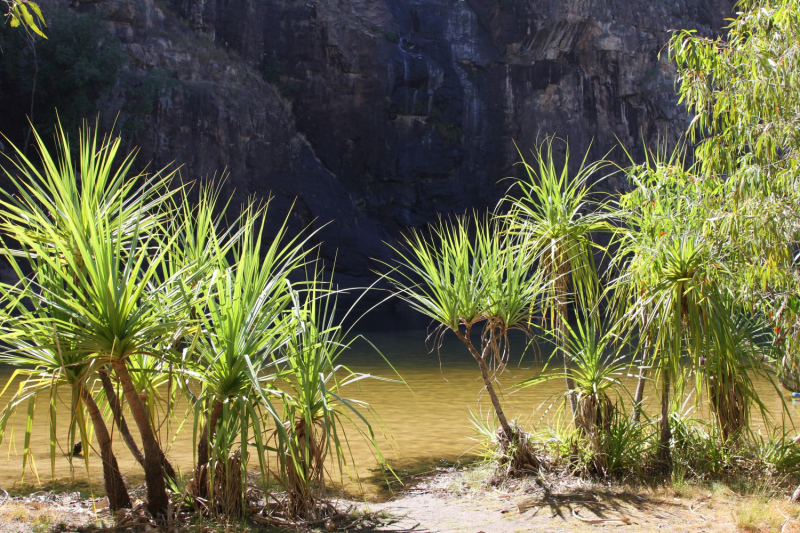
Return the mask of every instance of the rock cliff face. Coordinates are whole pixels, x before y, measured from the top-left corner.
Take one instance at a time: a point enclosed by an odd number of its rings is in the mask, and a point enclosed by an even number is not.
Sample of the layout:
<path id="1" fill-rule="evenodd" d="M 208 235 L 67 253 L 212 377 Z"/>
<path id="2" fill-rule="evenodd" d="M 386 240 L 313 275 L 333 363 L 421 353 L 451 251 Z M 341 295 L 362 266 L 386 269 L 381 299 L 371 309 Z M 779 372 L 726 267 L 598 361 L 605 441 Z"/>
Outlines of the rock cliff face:
<path id="1" fill-rule="evenodd" d="M 238 200 L 273 195 L 276 222 L 294 201 L 290 222 L 294 227 L 331 222 L 318 234 L 328 258 L 337 255 L 337 270 L 346 276 L 363 276 L 376 266 L 371 258 L 388 259 L 383 240 L 392 240 L 405 226 L 421 226 L 443 212 L 462 212 L 467 208 L 493 206 L 509 184 L 498 181 L 514 173 L 519 158 L 514 143 L 525 153 L 544 135 L 554 134 L 569 140 L 573 152 L 583 152 L 593 141 L 591 157 L 600 157 L 620 141 L 637 154 L 642 142 L 680 135 L 687 120 L 676 105 L 672 70 L 662 49 L 672 28 L 695 28 L 708 35 L 720 30 L 731 10 L 731 0 L 175 0 L 167 3 L 151 0 L 101 0 L 76 4 L 77 11 L 99 11 L 111 22 L 130 60 L 128 68 L 142 79 L 156 71 L 169 82 L 159 85 L 157 96 L 137 119 L 143 124 L 131 140 L 156 167 L 175 161 L 186 179 L 228 172 L 227 188 Z M 125 105 L 119 90 L 103 98 L 101 116 L 109 120 Z M 623 187 L 614 177 L 603 184 L 612 189 Z"/>

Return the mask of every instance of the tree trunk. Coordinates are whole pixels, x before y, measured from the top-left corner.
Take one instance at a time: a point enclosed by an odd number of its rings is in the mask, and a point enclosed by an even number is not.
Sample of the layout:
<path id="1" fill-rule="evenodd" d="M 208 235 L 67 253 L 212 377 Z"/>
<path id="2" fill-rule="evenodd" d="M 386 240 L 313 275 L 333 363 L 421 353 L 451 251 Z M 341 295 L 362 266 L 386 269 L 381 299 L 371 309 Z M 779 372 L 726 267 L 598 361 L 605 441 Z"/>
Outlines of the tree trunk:
<path id="1" fill-rule="evenodd" d="M 469 338 L 469 330 L 467 330 L 466 336 L 459 331 L 455 332 L 459 339 L 466 345 L 473 357 L 479 365 L 484 383 L 502 428 L 510 444 L 513 435 L 513 432 L 505 416 L 499 400 L 493 387 L 488 368 L 482 356 L 477 351 Z"/>
<path id="2" fill-rule="evenodd" d="M 574 380 L 570 375 L 569 365 L 570 363 L 570 356 L 567 350 L 568 326 L 569 319 L 568 294 L 568 278 L 570 266 L 568 261 L 563 264 L 559 265 L 555 282 L 557 298 L 556 309 L 556 317 L 557 345 L 560 349 L 564 359 L 565 380 L 573 419 L 577 428 L 577 420 L 575 420 L 575 416 L 577 409 L 577 398 L 574 392 L 575 386 Z"/>
<path id="3" fill-rule="evenodd" d="M 208 494 L 208 478 L 209 446 L 214 437 L 216 426 L 223 409 L 223 402 L 218 399 L 215 401 L 207 423 L 202 432 L 197 447 L 197 454 L 198 458 L 195 473 L 195 485 L 197 495 L 203 498 L 207 498 Z"/>
<path id="4" fill-rule="evenodd" d="M 114 510 L 131 507 L 131 501 L 124 481 L 119 470 L 118 464 L 113 451 L 111 439 L 101 412 L 86 388 L 84 386 L 81 391 L 82 396 L 93 423 L 103 466 L 104 486 L 110 509 Z M 90 453 L 87 448 L 86 453 Z"/>
<path id="5" fill-rule="evenodd" d="M 633 411 L 631 421 L 634 423 L 638 423 L 640 418 L 641 410 L 641 405 L 643 397 L 645 382 L 645 374 L 644 368 L 640 367 L 639 372 L 637 385 L 634 396 L 633 403 Z"/>
<path id="6" fill-rule="evenodd" d="M 131 434 L 121 410 L 116 392 L 109 376 L 105 370 L 99 370 L 101 382 L 113 414 L 115 423 L 127 447 L 137 462 L 144 468 L 144 456 L 139 449 L 137 444 Z"/>
<path id="7" fill-rule="evenodd" d="M 800 501 L 800 486 L 798 486 L 794 492 L 791 498 L 791 501 L 796 503 Z"/>
<path id="8" fill-rule="evenodd" d="M 643 398 L 646 373 L 645 366 L 650 345 L 650 336 L 646 336 L 641 359 L 641 365 L 639 371 L 637 386 L 635 392 L 633 402 L 633 411 L 631 419 L 633 423 L 638 423 L 641 413 L 641 405 Z"/>
<path id="9" fill-rule="evenodd" d="M 154 518 L 158 520 L 166 518 L 169 504 L 164 477 L 163 458 L 163 453 L 155 437 L 146 411 L 128 373 L 125 361 L 114 361 L 113 367 L 120 381 L 131 412 L 141 435 L 145 458 L 144 463 L 145 477 L 147 489 L 147 509 Z"/>
<path id="10" fill-rule="evenodd" d="M 670 448 L 671 432 L 669 422 L 669 407 L 670 379 L 668 367 L 662 370 L 662 388 L 661 411 L 661 429 L 659 454 L 659 460 L 665 464 L 669 469 L 671 462 L 671 453 Z"/>
<path id="11" fill-rule="evenodd" d="M 144 468 L 144 456 L 139 449 L 137 444 L 131 434 L 125 418 L 122 413 L 116 393 L 110 378 L 106 371 L 100 370 L 101 381 L 110 405 L 115 417 L 115 422 L 125 443 L 132 454 L 139 464 Z M 176 474 L 174 469 L 162 451 L 161 457 L 163 466 L 166 477 L 172 480 L 176 480 Z"/>

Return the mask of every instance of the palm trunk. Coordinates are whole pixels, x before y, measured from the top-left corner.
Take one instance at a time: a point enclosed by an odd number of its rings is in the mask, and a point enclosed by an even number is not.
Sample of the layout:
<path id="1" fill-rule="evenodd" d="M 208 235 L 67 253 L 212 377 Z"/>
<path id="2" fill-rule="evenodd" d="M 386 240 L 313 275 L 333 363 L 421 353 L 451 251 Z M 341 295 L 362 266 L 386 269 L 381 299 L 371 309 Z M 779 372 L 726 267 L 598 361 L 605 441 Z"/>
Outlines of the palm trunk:
<path id="1" fill-rule="evenodd" d="M 641 413 L 646 374 L 645 366 L 650 345 L 650 336 L 646 336 L 641 358 L 641 365 L 639 371 L 637 385 L 633 400 L 633 411 L 631 421 L 634 423 L 638 423 Z"/>
<path id="2" fill-rule="evenodd" d="M 198 458 L 195 473 L 195 483 L 197 495 L 203 498 L 207 498 L 208 494 L 208 478 L 209 446 L 214 437 L 216 426 L 223 409 L 223 402 L 218 399 L 216 399 L 207 423 L 202 432 L 198 443 L 197 452 Z"/>
<path id="3" fill-rule="evenodd" d="M 163 520 L 167 515 L 169 502 L 166 491 L 166 486 L 164 478 L 163 453 L 156 439 L 151 426 L 149 417 L 133 384 L 127 369 L 125 361 L 115 361 L 112 366 L 120 380 L 130 410 L 135 420 L 141 436 L 144 452 L 144 466 L 147 491 L 147 509 L 154 518 Z"/>
<path id="4" fill-rule="evenodd" d="M 104 486 L 110 509 L 114 510 L 131 507 L 131 501 L 124 481 L 119 470 L 118 464 L 112 448 L 112 441 L 101 412 L 85 386 L 81 392 L 84 401 L 93 423 L 103 466 Z"/>
<path id="5" fill-rule="evenodd" d="M 659 454 L 659 460 L 665 464 L 669 468 L 671 461 L 671 453 L 670 448 L 671 432 L 669 422 L 669 403 L 670 383 L 669 368 L 664 368 L 662 376 L 662 388 L 661 411 L 661 429 Z"/>
<path id="6" fill-rule="evenodd" d="M 567 293 L 568 289 L 567 278 L 570 266 L 568 261 L 558 267 L 556 282 L 557 304 L 556 315 L 556 330 L 558 333 L 557 340 L 558 346 L 561 350 L 564 360 L 565 380 L 572 414 L 577 428 L 577 422 L 575 416 L 577 409 L 577 398 L 574 392 L 575 386 L 574 380 L 570 375 L 569 365 L 570 363 L 570 358 L 567 347 L 569 312 Z"/>
<path id="7" fill-rule="evenodd" d="M 484 383 L 494 408 L 499 421 L 509 443 L 513 437 L 513 431 L 504 414 L 502 407 L 494 389 L 491 380 L 488 367 L 483 357 L 477 351 L 469 338 L 469 329 L 465 335 L 455 329 L 456 336 L 466 345 L 473 357 L 479 365 Z"/>
<path id="8" fill-rule="evenodd" d="M 131 453 L 143 469 L 144 467 L 144 456 L 139 449 L 137 444 L 131 434 L 125 418 L 121 411 L 121 407 L 118 400 L 115 389 L 107 372 L 101 370 L 100 373 L 102 384 L 113 413 L 115 422 L 126 445 Z M 176 480 L 176 474 L 174 469 L 162 451 L 161 455 L 162 463 L 166 477 L 173 480 Z"/>
<path id="9" fill-rule="evenodd" d="M 633 400 L 633 410 L 631 420 L 634 423 L 638 423 L 641 415 L 641 405 L 643 398 L 645 382 L 645 369 L 640 366 L 637 384 Z"/>
<path id="10" fill-rule="evenodd" d="M 137 444 L 131 434 L 125 419 L 122 414 L 117 395 L 108 373 L 104 370 L 100 370 L 99 373 L 102 385 L 113 414 L 115 423 L 127 447 L 137 462 L 144 468 L 144 456 L 139 449 Z"/>

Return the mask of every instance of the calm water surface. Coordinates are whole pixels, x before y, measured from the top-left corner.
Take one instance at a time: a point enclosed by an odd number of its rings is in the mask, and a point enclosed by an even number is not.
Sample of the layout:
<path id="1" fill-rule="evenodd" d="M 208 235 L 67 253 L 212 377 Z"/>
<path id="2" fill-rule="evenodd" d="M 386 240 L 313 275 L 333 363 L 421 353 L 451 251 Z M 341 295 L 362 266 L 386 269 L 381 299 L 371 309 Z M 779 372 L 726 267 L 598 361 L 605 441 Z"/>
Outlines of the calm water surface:
<path id="1" fill-rule="evenodd" d="M 364 380 L 342 391 L 343 396 L 368 402 L 379 416 L 387 434 L 378 438 L 382 451 L 394 468 L 418 468 L 436 464 L 441 460 L 453 461 L 466 457 L 473 443 L 469 438 L 473 433 L 468 410 L 489 413 L 491 406 L 485 394 L 481 395 L 483 386 L 477 366 L 461 343 L 452 335 L 447 336 L 438 355 L 425 344 L 426 330 L 408 330 L 388 333 L 370 333 L 366 335 L 392 364 L 408 385 L 372 380 Z M 516 364 L 525 342 L 517 338 L 512 346 L 517 358 L 499 378 L 506 415 L 519 421 L 528 429 L 545 429 L 563 409 L 563 380 L 554 380 L 531 388 L 515 391 L 513 385 L 536 374 L 551 348 L 545 347 L 528 351 L 521 363 Z M 101 470 L 98 459 L 93 458 L 88 478 L 81 459 L 73 459 L 74 471 L 66 456 L 69 401 L 64 390 L 60 406 L 58 431 L 60 448 L 56 460 L 56 486 L 87 491 L 89 479 L 95 493 L 102 493 Z M 12 434 L 10 427 L 0 448 L 0 488 L 16 491 L 38 491 L 35 474 L 28 468 L 22 485 L 21 481 L 25 406 L 17 415 Z M 51 483 L 46 400 L 39 403 L 33 429 L 31 445 L 39 477 L 44 486 Z M 391 369 L 367 343 L 360 342 L 340 361 L 353 370 L 385 377 L 396 377 Z M 188 419 L 181 430 L 175 423 L 165 444 L 172 463 L 185 472 L 192 468 L 192 420 Z M 359 474 L 366 478 L 377 478 L 369 471 L 378 465 L 369 448 L 353 430 L 349 434 Z M 114 447 L 122 470 L 132 484 L 143 481 L 141 469 L 131 458 L 121 439 L 116 438 Z M 756 383 L 762 399 L 774 416 L 782 417 L 782 398 L 768 381 L 761 379 Z M 790 419 L 800 420 L 799 406 L 786 397 Z M 369 493 L 379 490 L 378 481 L 368 481 L 364 489 Z M 10 368 L 1 368 L 0 381 L 5 382 L 11 374 Z M 0 399 L 3 407 L 12 395 L 13 386 Z M 635 385 L 634 378 L 624 378 L 631 390 Z M 764 426 L 758 417 L 754 422 L 759 428 Z M 655 399 L 652 390 L 648 390 L 648 399 Z"/>

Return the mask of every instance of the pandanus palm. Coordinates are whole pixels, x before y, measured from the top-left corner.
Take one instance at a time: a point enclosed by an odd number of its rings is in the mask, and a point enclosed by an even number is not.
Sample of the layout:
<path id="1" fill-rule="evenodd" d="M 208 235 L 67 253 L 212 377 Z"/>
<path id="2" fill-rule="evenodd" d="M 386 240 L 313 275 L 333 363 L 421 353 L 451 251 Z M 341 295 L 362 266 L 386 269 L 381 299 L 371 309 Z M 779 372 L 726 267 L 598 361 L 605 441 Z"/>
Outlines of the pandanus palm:
<path id="1" fill-rule="evenodd" d="M 601 444 L 610 427 L 615 410 L 613 395 L 620 393 L 622 389 L 619 377 L 622 373 L 624 365 L 620 360 L 609 354 L 609 337 L 602 337 L 591 322 L 584 326 L 579 322 L 575 329 L 571 330 L 567 346 L 575 366 L 570 372 L 576 387 L 574 391 L 578 408 L 576 412 L 576 420 L 589 440 L 595 453 L 601 452 Z"/>
<path id="2" fill-rule="evenodd" d="M 250 230 L 250 222 L 243 224 L 241 218 L 233 220 L 225 227 L 223 218 L 230 204 L 218 204 L 221 188 L 220 184 L 206 183 L 199 185 L 196 198 L 191 195 L 192 187 L 185 186 L 180 189 L 180 194 L 172 197 L 174 201 L 170 209 L 172 216 L 164 223 L 163 233 L 173 237 L 164 261 L 160 275 L 175 282 L 175 289 L 180 292 L 185 300 L 192 303 L 185 310 L 187 316 L 182 328 L 174 332 L 168 351 L 174 356 L 167 361 L 174 369 L 175 385 L 194 406 L 198 399 L 191 389 L 187 374 L 182 371 L 191 367 L 202 331 L 200 319 L 206 311 L 206 303 L 214 287 L 213 281 L 219 273 L 220 261 L 238 241 L 244 231 Z M 170 298 L 162 299 L 162 304 L 168 307 L 172 305 Z"/>
<path id="3" fill-rule="evenodd" d="M 593 294 L 597 287 L 597 272 L 593 252 L 598 246 L 592 239 L 593 234 L 613 231 L 606 204 L 592 199 L 590 179 L 606 165 L 601 161 L 587 164 L 588 150 L 574 174 L 570 170 L 569 149 L 567 145 L 563 164 L 559 167 L 553 149 L 553 139 L 549 138 L 535 148 L 533 166 L 523 159 L 522 164 L 527 176 L 514 184 L 519 190 L 519 197 L 509 196 L 505 201 L 510 202 L 509 218 L 513 221 L 513 231 L 525 236 L 526 260 L 531 266 L 535 263 L 547 282 L 548 297 L 546 311 L 551 330 L 555 331 L 558 345 L 564 348 L 568 339 L 569 307 L 573 304 L 587 305 L 594 300 Z M 574 383 L 568 372 L 569 355 L 563 348 L 567 390 L 574 390 Z M 570 404 L 574 415 L 577 406 L 575 395 L 570 394 Z"/>
<path id="4" fill-rule="evenodd" d="M 635 164 L 633 158 L 628 154 L 631 165 L 625 169 L 632 190 L 619 198 L 619 208 L 614 216 L 622 223 L 615 233 L 616 252 L 611 259 L 610 273 L 616 273 L 616 277 L 610 281 L 607 291 L 611 302 L 609 315 L 620 319 L 631 303 L 638 300 L 660 280 L 652 268 L 660 246 L 689 221 L 698 219 L 690 213 L 693 207 L 690 177 L 681 160 L 683 149 L 679 144 L 669 155 L 663 148 L 653 151 L 645 150 L 646 158 L 642 164 Z M 655 310 L 639 305 L 637 309 L 639 316 L 628 315 L 624 322 L 618 324 L 638 331 L 638 383 L 634 394 L 632 419 L 635 423 L 639 419 L 653 340 L 657 332 L 647 328 L 655 324 L 649 320 Z"/>
<path id="5" fill-rule="evenodd" d="M 340 362 L 340 357 L 360 336 L 352 334 L 353 325 L 346 328 L 341 325 L 349 316 L 355 305 L 343 314 L 337 312 L 337 293 L 316 274 L 295 295 L 292 315 L 293 335 L 277 354 L 276 363 L 280 365 L 280 385 L 281 420 L 276 420 L 275 441 L 280 454 L 281 475 L 280 480 L 287 492 L 286 512 L 289 516 L 309 520 L 320 519 L 319 513 L 327 511 L 327 507 L 321 505 L 327 474 L 325 463 L 329 458 L 340 472 L 340 482 L 344 472 L 352 466 L 352 456 L 348 456 L 348 441 L 344 431 L 347 424 L 355 429 L 373 452 L 381 466 L 386 466 L 372 424 L 368 418 L 370 407 L 366 402 L 344 396 L 345 388 L 366 379 L 399 382 L 367 374 L 354 372 Z"/>
<path id="6" fill-rule="evenodd" d="M 160 286 L 152 285 L 164 252 L 154 248 L 154 243 L 140 240 L 136 233 L 124 250 L 118 240 L 113 239 L 113 229 L 102 219 L 76 253 L 66 258 L 67 268 L 59 269 L 56 274 L 63 283 L 71 285 L 80 298 L 61 298 L 56 295 L 43 294 L 46 304 L 60 307 L 71 318 L 71 327 L 63 333 L 68 335 L 76 350 L 92 356 L 101 364 L 109 365 L 119 379 L 129 408 L 141 435 L 144 451 L 145 473 L 148 490 L 148 508 L 155 517 L 163 516 L 167 509 L 163 467 L 165 459 L 154 433 L 151 421 L 129 372 L 128 358 L 141 355 L 164 356 L 153 351 L 169 341 L 186 314 L 182 311 L 188 304 L 181 293 L 167 284 Z M 168 308 L 160 305 L 159 299 L 172 298 L 173 305 Z"/>
<path id="7" fill-rule="evenodd" d="M 587 320 L 578 321 L 575 327 L 568 327 L 569 334 L 566 345 L 559 348 L 565 350 L 573 364 L 569 369 L 569 376 L 575 385 L 573 389 L 566 391 L 567 396 L 574 395 L 576 399 L 575 423 L 589 442 L 593 453 L 596 467 L 602 471 L 606 470 L 603 447 L 614 417 L 616 407 L 614 395 L 621 396 L 623 388 L 619 378 L 623 373 L 626 365 L 610 350 L 610 336 L 600 334 L 594 320 Z M 563 376 L 561 372 L 550 372 L 545 368 L 540 375 L 520 383 L 519 387 L 529 387 Z"/>
<path id="8" fill-rule="evenodd" d="M 214 261 L 218 268 L 211 280 L 206 301 L 207 311 L 200 316 L 203 332 L 198 345 L 198 355 L 190 364 L 193 370 L 192 375 L 203 384 L 197 403 L 194 433 L 197 439 L 197 459 L 195 473 L 195 489 L 200 498 L 207 498 L 212 490 L 217 461 L 226 464 L 231 456 L 232 428 L 238 428 L 242 443 L 247 442 L 251 427 L 264 474 L 263 462 L 265 445 L 260 427 L 264 408 L 270 409 L 269 404 L 262 405 L 254 393 L 256 384 L 267 390 L 277 371 L 276 364 L 271 355 L 291 338 L 293 325 L 287 316 L 292 306 L 292 294 L 288 276 L 303 264 L 308 253 L 304 246 L 311 234 L 289 238 L 285 225 L 269 241 L 265 236 L 266 211 L 250 205 L 241 220 L 243 227 L 241 238 L 232 245 L 230 257 L 216 244 Z M 229 487 L 235 494 L 219 494 L 215 497 L 231 503 L 237 508 L 221 509 L 227 512 L 239 510 L 244 486 Z M 243 483 L 247 457 L 246 449 L 241 449 L 240 463 Z M 201 421 L 200 412 L 210 410 L 208 420 Z M 220 430 L 224 433 L 215 438 Z"/>
<path id="9" fill-rule="evenodd" d="M 190 377 L 195 369 L 192 363 L 197 360 L 196 350 L 201 345 L 202 321 L 210 295 L 214 289 L 214 281 L 222 266 L 220 262 L 245 231 L 250 229 L 250 222 L 241 225 L 239 219 L 233 219 L 227 229 L 223 227 L 223 216 L 229 204 L 218 205 L 221 186 L 211 183 L 198 185 L 196 198 L 191 197 L 192 187 L 188 186 L 180 187 L 180 193 L 172 196 L 171 217 L 162 223 L 163 234 L 172 236 L 158 276 L 173 283 L 173 287 L 188 304 L 185 309 L 181 327 L 175 330 L 161 351 L 167 354 L 166 361 L 144 355 L 131 360 L 144 371 L 139 373 L 141 384 L 137 389 L 157 394 L 156 389 L 166 381 L 171 395 L 166 401 L 168 410 L 174 408 L 178 390 L 195 408 L 199 399 L 190 388 Z M 162 297 L 160 302 L 168 316 L 173 302 L 171 297 Z M 155 409 L 155 402 L 149 402 L 148 409 Z"/>
<path id="10" fill-rule="evenodd" d="M 625 313 L 633 320 L 646 308 L 649 312 L 645 328 L 656 332 L 652 357 L 656 360 L 655 366 L 662 382 L 661 429 L 661 438 L 659 454 L 662 460 L 669 464 L 670 452 L 669 400 L 672 382 L 679 389 L 682 385 L 684 356 L 688 355 L 693 368 L 697 369 L 701 361 L 716 358 L 722 362 L 733 353 L 729 312 L 715 282 L 705 241 L 696 235 L 685 235 L 661 243 L 652 265 L 653 274 L 658 280 L 642 292 Z M 698 391 L 702 385 L 700 374 L 697 373 Z"/>
<path id="11" fill-rule="evenodd" d="M 436 336 L 437 344 L 446 330 L 450 330 L 458 337 L 478 364 L 485 387 L 503 431 L 499 442 L 505 450 L 524 437 L 507 419 L 496 391 L 493 368 L 502 370 L 509 357 L 508 332 L 516 328 L 531 335 L 531 328 L 539 310 L 538 306 L 546 289 L 537 273 L 532 275 L 522 255 L 525 251 L 516 235 L 511 231 L 507 219 L 492 220 L 486 217 L 457 217 L 450 221 L 443 221 L 433 226 L 428 236 L 414 230 L 406 236 L 403 248 L 395 249 L 400 264 L 389 276 L 399 296 L 408 302 L 412 308 L 432 319 L 438 326 Z M 472 335 L 473 329 L 482 324 L 480 344 L 476 347 Z M 518 459 L 523 463 L 525 458 L 510 458 L 513 463 Z M 526 446 L 519 446 L 520 451 L 527 451 Z"/>
<path id="12" fill-rule="evenodd" d="M 62 291 L 60 286 L 37 286 L 32 283 L 21 283 L 14 287 L 4 286 L 0 287 L 4 302 L 11 304 L 5 309 L 1 328 L 6 349 L 0 357 L 0 361 L 16 367 L 6 387 L 19 377 L 24 379 L 15 395 L 9 402 L 0 418 L 0 441 L 12 414 L 21 403 L 28 402 L 23 471 L 30 454 L 29 446 L 36 401 L 41 396 L 49 396 L 50 458 L 54 476 L 57 439 L 56 432 L 58 423 L 57 398 L 59 387 L 64 386 L 69 392 L 72 417 L 69 423 L 69 450 L 73 450 L 76 426 L 81 443 L 89 443 L 84 411 L 89 413 L 102 460 L 104 486 L 110 509 L 114 510 L 130 506 L 131 502 L 113 451 L 111 437 L 104 419 L 91 390 L 92 379 L 97 363 L 83 353 L 75 350 L 69 339 L 59 333 L 59 328 L 68 331 L 70 318 L 56 307 L 44 305 L 29 291 L 56 293 Z M 39 276 L 41 282 L 53 281 L 51 276 Z M 24 297 L 30 301 L 29 307 L 21 303 Z M 86 462 L 87 474 L 89 469 L 87 444 Z"/>
<path id="13" fill-rule="evenodd" d="M 741 368 L 759 357 L 746 328 L 737 327 L 730 318 L 736 314 L 736 303 L 722 288 L 728 274 L 722 266 L 726 263 L 725 248 L 713 239 L 706 239 L 702 223 L 707 217 L 705 199 L 714 192 L 707 183 L 692 175 L 679 160 L 682 148 L 677 147 L 668 158 L 664 152 L 650 153 L 644 164 L 626 168 L 634 190 L 620 198 L 619 217 L 624 224 L 619 233 L 618 261 L 620 274 L 611 284 L 609 290 L 612 295 L 612 314 L 618 318 L 615 327 L 620 335 L 638 333 L 639 346 L 651 344 L 653 350 L 641 356 L 652 361 L 662 382 L 661 452 L 663 460 L 669 459 L 669 405 L 670 383 L 683 378 L 682 361 L 687 353 L 694 370 L 701 361 L 705 361 L 705 371 L 696 373 L 696 388 L 706 388 L 723 435 L 735 434 L 742 425 L 752 404 L 760 405 L 748 375 Z M 638 409 L 643 383 L 641 378 L 635 399 Z"/>
<path id="14" fill-rule="evenodd" d="M 73 161 L 67 136 L 60 132 L 57 138 L 58 157 L 53 158 L 40 138 L 36 136 L 42 172 L 19 151 L 9 168 L 20 173 L 7 172 L 19 190 L 0 203 L 0 231 L 19 244 L 20 250 L 5 248 L 5 254 L 30 258 L 38 287 L 47 290 L 29 291 L 27 295 L 40 305 L 59 310 L 63 317 L 59 333 L 69 353 L 81 354 L 99 370 L 105 365 L 112 367 L 120 382 L 142 438 L 149 509 L 156 518 L 165 515 L 168 507 L 162 465 L 166 461 L 127 368 L 128 357 L 153 353 L 179 325 L 182 310 L 188 304 L 170 280 L 161 283 L 157 275 L 167 247 L 158 231 L 164 213 L 162 209 L 170 195 L 164 187 L 167 177 L 128 176 L 134 155 L 115 162 L 120 139 L 100 141 L 85 127 L 80 135 L 77 161 Z M 173 300 L 169 306 L 162 306 L 165 298 Z M 17 274 L 23 278 L 23 271 L 17 267 Z"/>

